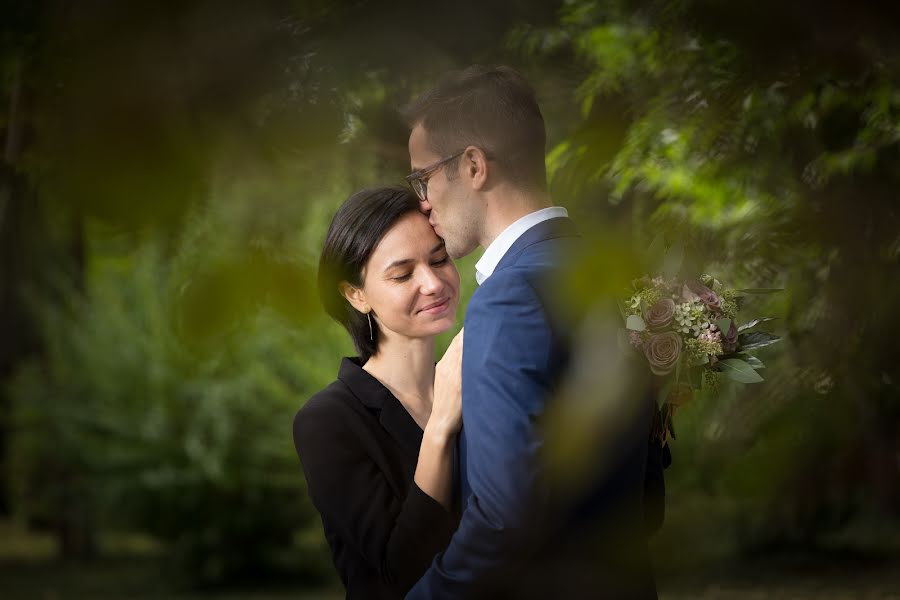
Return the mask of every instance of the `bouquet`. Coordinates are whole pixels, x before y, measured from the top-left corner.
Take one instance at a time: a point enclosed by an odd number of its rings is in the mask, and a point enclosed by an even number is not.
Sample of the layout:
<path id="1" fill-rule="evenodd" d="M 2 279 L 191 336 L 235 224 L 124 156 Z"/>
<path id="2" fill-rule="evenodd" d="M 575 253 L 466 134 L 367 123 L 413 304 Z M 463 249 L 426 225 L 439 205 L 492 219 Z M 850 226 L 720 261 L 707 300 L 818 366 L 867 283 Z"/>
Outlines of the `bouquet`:
<path id="1" fill-rule="evenodd" d="M 739 325 L 738 313 L 743 296 L 778 291 L 770 289 L 754 289 L 734 290 L 724 288 L 721 283 L 710 275 L 684 280 L 659 275 L 651 278 L 646 276 L 633 282 L 633 293 L 621 306 L 625 322 L 625 344 L 645 359 L 654 375 L 664 378 L 660 420 L 654 433 L 664 444 L 669 436 L 675 439 L 672 416 L 676 408 L 691 400 L 694 390 L 718 391 L 723 378 L 744 384 L 764 381 L 759 372 L 765 365 L 749 351 L 776 343 L 780 338 L 769 333 L 755 330 L 756 326 L 773 318 L 754 318 Z"/>

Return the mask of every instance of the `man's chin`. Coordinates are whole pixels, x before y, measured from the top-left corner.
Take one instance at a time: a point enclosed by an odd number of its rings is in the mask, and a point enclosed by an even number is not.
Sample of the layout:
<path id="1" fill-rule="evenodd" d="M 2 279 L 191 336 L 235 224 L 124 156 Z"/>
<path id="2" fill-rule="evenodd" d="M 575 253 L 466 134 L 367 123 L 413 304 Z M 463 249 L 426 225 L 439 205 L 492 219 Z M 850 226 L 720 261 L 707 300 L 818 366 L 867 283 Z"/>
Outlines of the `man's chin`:
<path id="1" fill-rule="evenodd" d="M 470 254 L 477 246 L 474 245 L 470 246 L 460 246 L 450 241 L 445 238 L 445 247 L 450 258 L 456 260 L 464 257 Z"/>

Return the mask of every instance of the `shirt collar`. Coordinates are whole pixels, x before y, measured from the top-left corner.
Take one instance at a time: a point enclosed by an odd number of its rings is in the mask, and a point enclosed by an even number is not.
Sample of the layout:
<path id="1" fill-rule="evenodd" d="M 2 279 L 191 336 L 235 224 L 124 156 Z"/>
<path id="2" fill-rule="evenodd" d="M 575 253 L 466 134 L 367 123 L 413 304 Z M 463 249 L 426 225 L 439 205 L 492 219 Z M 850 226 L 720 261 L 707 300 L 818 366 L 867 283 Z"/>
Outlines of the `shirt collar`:
<path id="1" fill-rule="evenodd" d="M 553 206 L 536 211 L 522 217 L 508 226 L 486 249 L 484 253 L 475 266 L 476 272 L 475 276 L 478 284 L 482 284 L 493 272 L 503 257 L 521 235 L 534 226 L 549 219 L 568 216 L 567 210 L 563 207 Z"/>

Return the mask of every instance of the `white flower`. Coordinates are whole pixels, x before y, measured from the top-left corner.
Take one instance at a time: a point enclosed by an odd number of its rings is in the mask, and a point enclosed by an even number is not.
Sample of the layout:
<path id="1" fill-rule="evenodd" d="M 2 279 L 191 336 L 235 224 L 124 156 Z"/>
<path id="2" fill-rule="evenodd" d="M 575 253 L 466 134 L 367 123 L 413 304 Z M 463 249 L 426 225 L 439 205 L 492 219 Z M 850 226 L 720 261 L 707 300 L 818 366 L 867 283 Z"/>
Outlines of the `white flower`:
<path id="1" fill-rule="evenodd" d="M 700 334 L 699 339 L 703 341 L 718 343 L 721 342 L 721 333 L 707 330 Z"/>

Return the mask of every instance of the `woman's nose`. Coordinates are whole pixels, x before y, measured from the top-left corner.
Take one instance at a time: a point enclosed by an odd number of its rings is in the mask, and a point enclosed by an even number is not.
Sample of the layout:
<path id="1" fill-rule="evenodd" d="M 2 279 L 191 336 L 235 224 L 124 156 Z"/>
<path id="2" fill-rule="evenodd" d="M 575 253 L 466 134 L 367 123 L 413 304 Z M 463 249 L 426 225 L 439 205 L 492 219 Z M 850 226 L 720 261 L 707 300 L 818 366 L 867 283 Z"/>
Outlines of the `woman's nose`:
<path id="1" fill-rule="evenodd" d="M 420 281 L 420 293 L 428 295 L 433 294 L 439 291 L 443 287 L 443 283 L 432 268 L 429 266 L 423 269 Z"/>

